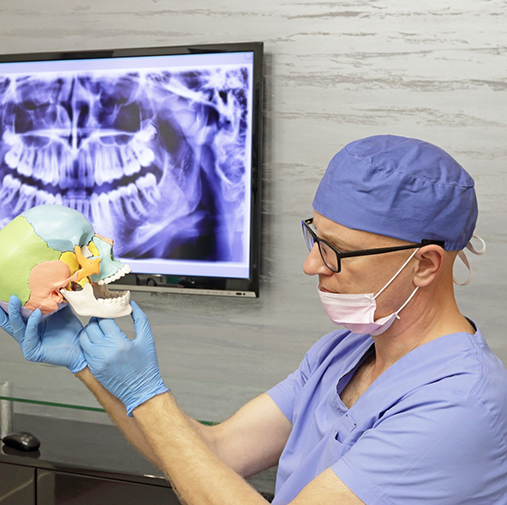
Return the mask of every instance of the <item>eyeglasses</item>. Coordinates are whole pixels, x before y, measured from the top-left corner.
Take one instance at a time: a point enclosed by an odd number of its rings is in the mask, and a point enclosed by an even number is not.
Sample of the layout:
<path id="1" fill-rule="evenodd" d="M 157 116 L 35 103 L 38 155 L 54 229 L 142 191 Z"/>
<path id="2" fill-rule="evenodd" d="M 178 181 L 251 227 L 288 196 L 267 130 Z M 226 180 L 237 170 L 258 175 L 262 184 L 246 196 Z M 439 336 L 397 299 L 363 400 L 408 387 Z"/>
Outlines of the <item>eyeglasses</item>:
<path id="1" fill-rule="evenodd" d="M 301 222 L 304 238 L 309 251 L 313 250 L 314 243 L 318 244 L 319 251 L 323 261 L 327 268 L 335 273 L 341 272 L 341 259 L 351 257 L 374 255 L 417 248 L 432 244 L 437 245 L 443 248 L 446 242 L 435 240 L 423 240 L 418 244 L 381 248 L 369 249 L 346 252 L 340 252 L 327 241 L 318 237 L 314 230 L 309 226 L 313 224 L 313 218 L 309 218 Z"/>

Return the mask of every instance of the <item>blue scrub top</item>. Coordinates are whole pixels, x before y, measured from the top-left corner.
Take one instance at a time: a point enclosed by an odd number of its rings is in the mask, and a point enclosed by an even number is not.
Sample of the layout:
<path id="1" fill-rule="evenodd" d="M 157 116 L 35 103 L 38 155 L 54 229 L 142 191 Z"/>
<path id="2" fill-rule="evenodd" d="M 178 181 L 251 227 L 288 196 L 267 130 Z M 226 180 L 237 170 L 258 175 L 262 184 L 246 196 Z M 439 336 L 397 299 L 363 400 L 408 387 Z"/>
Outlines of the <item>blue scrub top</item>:
<path id="1" fill-rule="evenodd" d="M 372 337 L 343 331 L 335 331 L 325 336 L 312 347 L 297 370 L 268 393 L 292 424 L 292 431 L 279 462 L 274 505 L 286 504 L 293 500 L 304 486 L 330 466 L 338 477 L 366 504 L 379 504 L 492 505 L 507 504 L 507 371 L 501 362 L 490 350 L 479 331 L 474 334 L 460 333 L 446 335 L 412 350 L 395 363 L 378 378 L 350 409 L 343 404 L 339 395 L 364 357 L 374 350 Z"/>

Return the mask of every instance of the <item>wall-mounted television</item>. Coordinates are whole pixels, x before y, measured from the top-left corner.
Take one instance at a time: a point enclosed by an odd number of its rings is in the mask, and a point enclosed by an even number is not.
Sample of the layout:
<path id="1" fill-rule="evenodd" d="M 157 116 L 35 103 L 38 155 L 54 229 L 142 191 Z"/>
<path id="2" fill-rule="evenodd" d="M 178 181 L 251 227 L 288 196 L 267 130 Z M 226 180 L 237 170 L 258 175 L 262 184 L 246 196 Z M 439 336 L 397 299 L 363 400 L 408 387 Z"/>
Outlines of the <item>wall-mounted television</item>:
<path id="1" fill-rule="evenodd" d="M 259 296 L 259 275 L 262 133 L 262 71 L 263 43 L 252 43 L 0 55 L 0 228 L 29 207 L 44 204 L 65 205 L 81 212 L 93 223 L 96 233 L 114 239 L 114 254 L 131 267 L 133 272 L 116 282 L 131 289 L 239 296 Z"/>

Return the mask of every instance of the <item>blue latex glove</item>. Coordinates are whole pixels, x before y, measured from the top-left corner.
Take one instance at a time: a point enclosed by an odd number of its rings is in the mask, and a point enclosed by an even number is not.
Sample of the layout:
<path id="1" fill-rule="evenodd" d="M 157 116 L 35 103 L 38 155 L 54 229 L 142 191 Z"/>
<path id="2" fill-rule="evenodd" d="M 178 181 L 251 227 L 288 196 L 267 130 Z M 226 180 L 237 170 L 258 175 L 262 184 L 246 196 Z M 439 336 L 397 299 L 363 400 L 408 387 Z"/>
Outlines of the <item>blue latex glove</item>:
<path id="1" fill-rule="evenodd" d="M 41 321 L 42 317 L 42 312 L 38 309 L 33 312 L 25 324 L 20 312 L 22 302 L 15 296 L 11 296 L 9 303 L 9 313 L 8 318 L 2 309 L 0 316 L 0 326 L 18 342 L 25 358 L 29 361 L 68 367 L 72 373 L 76 373 L 87 366 L 85 359 L 79 344 L 79 334 L 83 327 L 80 321 L 74 314 L 69 305 Z"/>
<path id="2" fill-rule="evenodd" d="M 0 307 L 0 327 L 7 333 L 12 337 L 14 337 L 13 331 L 9 320 L 9 316 L 5 313 L 3 309 Z"/>
<path id="3" fill-rule="evenodd" d="M 112 394 L 122 401 L 127 409 L 127 414 L 132 417 L 132 411 L 138 406 L 155 396 L 168 391 L 164 384 L 160 374 L 154 341 L 148 319 L 135 302 L 131 302 L 136 339 L 132 341 L 123 333 L 114 320 L 92 318 L 81 334 L 80 341 L 88 365 L 95 378 Z"/>

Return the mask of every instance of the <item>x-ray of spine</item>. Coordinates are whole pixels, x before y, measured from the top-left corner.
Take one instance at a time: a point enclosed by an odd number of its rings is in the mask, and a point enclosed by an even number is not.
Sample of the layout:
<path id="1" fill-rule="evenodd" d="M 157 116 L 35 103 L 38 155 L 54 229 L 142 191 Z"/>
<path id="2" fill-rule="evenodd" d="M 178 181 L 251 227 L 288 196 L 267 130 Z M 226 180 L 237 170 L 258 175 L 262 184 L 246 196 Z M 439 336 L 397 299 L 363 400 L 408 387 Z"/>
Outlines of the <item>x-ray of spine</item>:
<path id="1" fill-rule="evenodd" d="M 35 75 L 0 76 L 0 227 L 28 208 L 36 205 L 52 203 L 65 205 L 80 211 L 90 219 L 100 234 L 114 239 L 116 256 L 128 258 L 160 258 L 217 261 L 240 261 L 244 259 L 245 205 L 248 186 L 246 174 L 248 140 L 249 72 L 247 67 L 212 68 L 188 71 L 89 72 Z"/>

